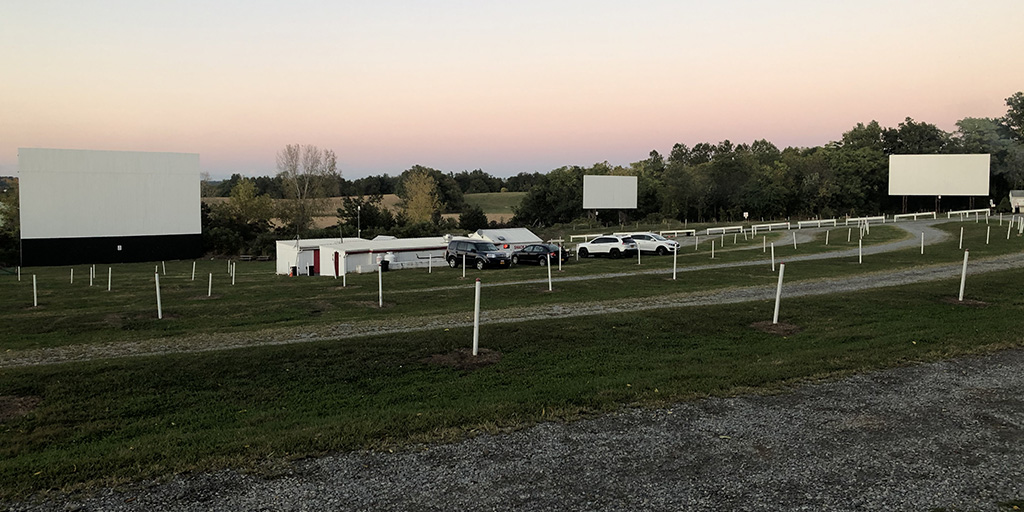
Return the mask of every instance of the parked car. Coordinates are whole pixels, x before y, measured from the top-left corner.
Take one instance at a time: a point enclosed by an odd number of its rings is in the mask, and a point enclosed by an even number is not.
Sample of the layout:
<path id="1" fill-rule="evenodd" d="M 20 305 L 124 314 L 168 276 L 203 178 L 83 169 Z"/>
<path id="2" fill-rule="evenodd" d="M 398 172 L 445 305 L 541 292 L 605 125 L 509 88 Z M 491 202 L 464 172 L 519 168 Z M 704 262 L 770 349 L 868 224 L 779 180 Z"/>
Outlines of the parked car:
<path id="1" fill-rule="evenodd" d="M 668 239 L 658 234 L 650 232 L 640 232 L 638 233 L 626 234 L 623 236 L 628 236 L 634 240 L 642 253 L 654 253 L 658 255 L 663 255 L 671 253 L 679 247 L 679 242 Z"/>
<path id="2" fill-rule="evenodd" d="M 568 261 L 568 254 L 565 250 L 559 251 L 558 245 L 548 244 L 530 244 L 512 254 L 512 264 L 529 263 L 544 266 L 548 263 L 549 256 L 552 263 L 558 263 L 559 253 L 561 252 L 562 263 Z"/>
<path id="3" fill-rule="evenodd" d="M 468 240 L 451 240 L 444 256 L 450 267 L 455 268 L 463 264 L 463 256 L 466 266 L 473 266 L 481 270 L 488 267 L 507 268 L 511 266 L 511 258 L 509 253 L 500 250 L 491 242 Z"/>
<path id="4" fill-rule="evenodd" d="M 630 255 L 635 255 L 637 251 L 637 244 L 632 238 L 622 235 L 602 235 L 588 242 L 584 242 L 577 245 L 577 253 L 580 258 L 585 258 L 591 255 L 606 255 L 613 258 L 617 258 Z"/>

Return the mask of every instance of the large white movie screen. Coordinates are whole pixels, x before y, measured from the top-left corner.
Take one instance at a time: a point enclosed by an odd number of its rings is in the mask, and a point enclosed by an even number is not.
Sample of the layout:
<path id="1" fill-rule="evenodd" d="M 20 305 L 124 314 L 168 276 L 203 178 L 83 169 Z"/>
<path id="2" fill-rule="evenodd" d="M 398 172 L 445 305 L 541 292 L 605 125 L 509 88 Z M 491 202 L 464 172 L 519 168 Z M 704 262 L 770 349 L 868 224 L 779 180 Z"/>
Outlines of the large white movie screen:
<path id="1" fill-rule="evenodd" d="M 29 239 L 196 234 L 201 233 L 199 174 L 199 154 L 20 148 L 19 153 L 19 173 L 22 239 Z"/>
<path id="2" fill-rule="evenodd" d="M 890 155 L 889 160 L 889 195 L 938 196 L 987 196 L 989 192 L 990 168 L 990 154 L 963 154 L 961 155 Z"/>
<path id="3" fill-rule="evenodd" d="M 637 209 L 637 201 L 638 179 L 634 176 L 609 176 L 585 175 L 583 181 L 583 209 Z"/>

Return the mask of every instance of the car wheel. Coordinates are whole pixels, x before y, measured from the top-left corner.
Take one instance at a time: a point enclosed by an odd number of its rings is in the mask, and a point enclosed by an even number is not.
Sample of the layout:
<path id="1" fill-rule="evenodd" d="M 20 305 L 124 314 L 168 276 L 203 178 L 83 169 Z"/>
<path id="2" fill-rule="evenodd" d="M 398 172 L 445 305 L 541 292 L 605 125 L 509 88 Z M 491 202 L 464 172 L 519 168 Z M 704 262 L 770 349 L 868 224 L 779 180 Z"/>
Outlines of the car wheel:
<path id="1" fill-rule="evenodd" d="M 665 246 L 658 246 L 656 250 L 656 254 L 659 256 L 664 256 L 668 252 Z"/>
<path id="2" fill-rule="evenodd" d="M 578 250 L 578 254 L 580 258 L 587 258 L 589 254 L 587 249 L 585 248 L 581 248 Z"/>
<path id="3" fill-rule="evenodd" d="M 546 266 L 547 263 L 546 258 L 541 258 L 538 260 L 538 264 L 542 267 Z"/>
<path id="4" fill-rule="evenodd" d="M 611 258 L 616 259 L 620 258 L 621 254 L 619 250 L 617 249 L 611 249 L 609 255 L 610 253 Z"/>
<path id="5" fill-rule="evenodd" d="M 448 262 L 449 266 L 452 268 L 457 268 L 458 264 L 457 259 L 454 257 L 449 257 Z"/>
<path id="6" fill-rule="evenodd" d="M 483 270 L 485 266 L 484 261 L 480 259 L 478 259 L 476 263 L 476 268 L 479 270 Z"/>
<path id="7" fill-rule="evenodd" d="M 513 265 L 517 265 L 519 262 L 518 256 L 513 256 L 511 260 L 511 262 Z"/>

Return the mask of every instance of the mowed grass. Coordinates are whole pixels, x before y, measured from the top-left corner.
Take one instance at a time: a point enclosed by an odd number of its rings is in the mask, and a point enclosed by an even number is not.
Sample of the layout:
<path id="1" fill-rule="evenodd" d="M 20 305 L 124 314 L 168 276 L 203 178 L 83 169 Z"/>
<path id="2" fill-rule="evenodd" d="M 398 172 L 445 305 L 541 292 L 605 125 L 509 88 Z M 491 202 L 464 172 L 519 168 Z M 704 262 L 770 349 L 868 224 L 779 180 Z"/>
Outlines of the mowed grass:
<path id="1" fill-rule="evenodd" d="M 816 298 L 785 300 L 782 319 L 803 329 L 787 338 L 760 332 L 750 325 L 771 318 L 770 301 L 736 305 L 482 326 L 481 346 L 502 353 L 500 362 L 478 370 L 458 370 L 429 363 L 426 358 L 469 346 L 470 328 L 431 331 L 394 336 L 204 353 L 134 358 L 0 370 L 0 395 L 38 398 L 38 405 L 28 415 L 6 421 L 0 428 L 0 493 L 5 499 L 37 491 L 227 467 L 258 470 L 275 467 L 287 459 L 343 450 L 392 447 L 412 442 L 448 441 L 467 435 L 609 411 L 625 405 L 659 405 L 692 398 L 754 390 L 771 391 L 791 383 L 871 369 L 1020 345 L 1019 321 L 1024 299 L 1005 282 L 1022 282 L 1024 270 L 972 277 L 970 296 L 987 304 L 971 308 L 947 302 L 955 293 L 955 280 Z"/>
<path id="2" fill-rule="evenodd" d="M 424 268 L 384 273 L 384 308 L 378 308 L 378 283 L 376 274 L 349 274 L 345 280 L 326 277 L 290 277 L 273 275 L 273 262 L 238 262 L 234 286 L 224 260 L 196 261 L 196 280 L 191 279 L 192 262 L 166 262 L 166 275 L 161 264 L 98 266 L 93 286 L 89 287 L 89 266 L 76 266 L 74 284 L 68 267 L 23 269 L 21 282 L 12 275 L 0 276 L 0 349 L 12 351 L 78 344 L 108 343 L 209 333 L 235 333 L 436 315 L 471 310 L 475 277 L 481 278 L 486 286 L 483 296 L 484 309 L 544 307 L 555 304 L 638 298 L 773 283 L 776 278 L 760 239 L 732 244 L 730 237 L 711 259 L 709 239 L 702 240 L 695 250 L 685 244 L 677 259 L 677 280 L 671 280 L 672 257 L 641 256 L 639 266 L 634 259 L 591 258 L 570 262 L 552 273 L 555 278 L 591 278 L 583 280 L 554 282 L 554 292 L 547 292 L 547 269 L 524 265 L 508 270 L 490 270 L 460 269 L 437 266 L 429 274 Z M 855 256 L 814 261 L 793 261 L 787 265 L 786 282 L 832 277 L 959 261 L 962 257 L 956 236 L 939 245 L 927 247 L 923 257 L 916 248 L 878 255 L 867 255 L 860 265 Z M 789 258 L 856 247 L 856 237 L 832 236 L 827 247 L 821 234 L 816 240 L 793 247 L 781 232 L 775 236 L 777 263 Z M 975 258 L 1018 250 L 1021 245 L 1016 237 L 984 245 L 984 230 L 969 224 L 965 236 Z M 906 232 L 889 226 L 879 226 L 865 240 L 865 247 L 907 237 Z M 157 318 L 154 272 L 160 272 L 163 320 Z M 37 274 L 39 307 L 32 307 L 32 274 Z M 112 269 L 112 291 L 107 292 L 107 268 Z M 719 265 L 752 263 L 742 267 L 714 268 Z M 207 296 L 210 275 L 213 279 L 212 297 Z M 961 224 L 950 224 L 946 229 L 955 233 Z"/>
<path id="3" fill-rule="evenodd" d="M 771 319 L 771 301 L 481 326 L 481 346 L 501 353 L 500 362 L 477 370 L 460 370 L 429 363 L 427 357 L 469 347 L 470 328 L 441 329 L 397 335 L 187 354 L 139 357 L 0 370 L 0 397 L 18 397 L 36 403 L 30 413 L 0 422 L 0 498 L 21 497 L 33 492 L 227 467 L 268 471 L 293 458 L 352 449 L 394 447 L 413 442 L 447 441 L 469 435 L 604 412 L 628 405 L 660 405 L 702 396 L 776 390 L 793 382 L 1020 345 L 1019 321 L 1024 299 L 1010 283 L 1023 282 L 1024 269 L 969 277 L 966 291 L 974 307 L 951 303 L 958 290 L 958 279 L 830 296 L 783 300 L 782 320 L 803 330 L 785 338 L 752 329 L 751 324 Z M 386 319 L 388 315 L 435 314 L 462 302 L 471 311 L 473 275 L 500 282 L 547 274 L 537 266 L 486 272 L 450 270 L 391 272 L 384 276 L 412 290 L 385 296 L 389 307 L 376 309 L 376 275 L 350 276 L 348 289 L 329 278 L 277 278 L 261 263 L 240 263 L 234 293 L 223 262 L 203 262 L 202 276 L 217 270 L 214 299 L 206 299 L 206 279 L 197 285 L 186 276 L 192 263 L 178 262 L 160 282 L 180 287 L 164 301 L 171 318 L 156 320 L 155 301 L 143 301 L 153 283 L 153 266 L 125 266 L 121 292 L 100 290 L 78 284 L 59 291 L 50 290 L 41 308 L 3 305 L 2 350 L 75 343 L 116 343 L 124 335 L 186 337 L 194 332 L 248 331 L 281 325 L 317 325 L 323 322 Z M 546 293 L 546 284 L 509 285 L 485 289 L 485 308 L 529 306 L 771 283 L 776 279 L 758 247 L 726 256 L 759 261 L 761 265 L 686 272 L 675 283 L 665 274 L 630 274 L 586 281 L 558 283 L 555 293 Z M 920 255 L 917 248 L 867 258 L 796 262 L 787 265 L 787 282 L 963 260 L 956 236 Z M 641 261 L 600 259 L 566 265 L 566 272 L 671 269 L 671 256 Z M 984 226 L 977 235 L 964 224 L 973 258 L 1022 250 L 1019 237 L 984 246 Z M 23 283 L 4 275 L 2 300 L 14 290 L 24 293 Z M 897 239 L 901 232 L 872 228 L 873 237 Z M 694 265 L 713 265 L 709 252 L 697 253 Z M 18 342 L 34 330 L 49 331 L 35 342 Z M 793 252 L 817 250 L 812 242 L 801 245 Z M 49 269 L 54 280 L 69 269 Z M 944 227 L 958 236 L 960 223 Z M 139 299 L 143 304 L 126 306 L 125 299 Z"/>

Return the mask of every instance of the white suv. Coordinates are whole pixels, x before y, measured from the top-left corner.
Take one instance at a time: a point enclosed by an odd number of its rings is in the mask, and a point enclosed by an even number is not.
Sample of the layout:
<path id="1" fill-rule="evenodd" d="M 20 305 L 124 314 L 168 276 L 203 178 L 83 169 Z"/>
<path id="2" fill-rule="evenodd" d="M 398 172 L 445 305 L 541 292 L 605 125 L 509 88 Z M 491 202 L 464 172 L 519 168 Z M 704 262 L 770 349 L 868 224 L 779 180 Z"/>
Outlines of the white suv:
<path id="1" fill-rule="evenodd" d="M 663 255 L 671 253 L 678 248 L 680 244 L 677 241 L 668 239 L 658 234 L 650 232 L 642 232 L 630 234 L 619 234 L 622 236 L 627 236 L 633 239 L 636 243 L 640 251 L 644 253 L 654 253 L 659 255 Z"/>
<path id="2" fill-rule="evenodd" d="M 622 235 L 602 235 L 588 242 L 584 242 L 577 245 L 577 253 L 579 257 L 585 258 L 591 255 L 606 255 L 614 258 L 618 258 L 627 255 L 636 254 L 637 250 L 637 245 L 635 241 L 628 236 Z"/>

